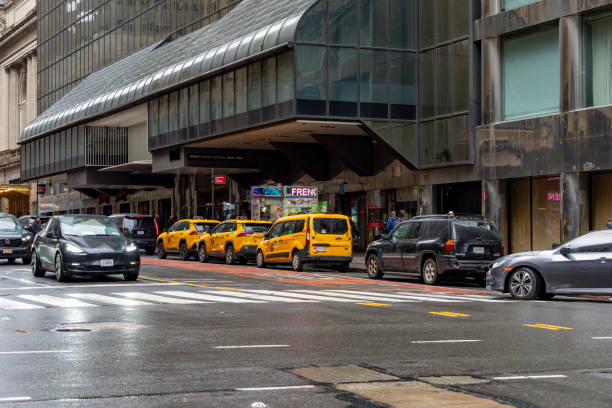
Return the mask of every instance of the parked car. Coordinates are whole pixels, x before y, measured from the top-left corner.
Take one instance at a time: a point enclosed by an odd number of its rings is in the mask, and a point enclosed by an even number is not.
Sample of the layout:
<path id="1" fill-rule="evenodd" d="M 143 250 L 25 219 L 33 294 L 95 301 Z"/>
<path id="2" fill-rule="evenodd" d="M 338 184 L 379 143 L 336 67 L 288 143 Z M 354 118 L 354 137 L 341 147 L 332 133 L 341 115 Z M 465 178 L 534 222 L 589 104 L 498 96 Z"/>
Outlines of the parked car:
<path id="1" fill-rule="evenodd" d="M 223 222 L 217 226 L 208 234 L 203 236 L 199 241 L 197 245 L 198 251 L 198 257 L 201 262 L 208 262 L 209 258 L 217 258 L 224 259 L 228 265 L 237 262 L 241 264 L 245 264 L 250 260 L 255 260 L 257 246 L 264 235 L 270 228 L 273 223 L 264 221 L 237 220 L 228 220 Z"/>
<path id="2" fill-rule="evenodd" d="M 26 230 L 30 231 L 30 226 L 36 219 L 38 216 L 41 220 L 41 225 L 43 228 L 51 217 L 47 216 L 27 215 L 23 215 L 25 216 L 19 217 L 18 221 L 22 227 Z"/>
<path id="3" fill-rule="evenodd" d="M 177 222 L 170 227 L 167 232 L 160 234 L 157 239 L 157 254 L 160 259 L 166 258 L 168 253 L 178 254 L 181 260 L 187 260 L 192 256 L 197 256 L 197 245 L 202 236 L 208 234 L 215 227 L 219 224 L 219 221 L 212 220 L 192 219 L 185 219 Z"/>
<path id="4" fill-rule="evenodd" d="M 417 216 L 396 226 L 391 233 L 372 243 L 368 246 L 365 258 L 368 276 L 373 279 L 380 279 L 386 271 L 405 272 L 418 274 L 426 284 L 432 285 L 438 282 L 440 277 L 453 275 L 457 277 L 472 276 L 484 285 L 487 270 L 490 264 L 503 255 L 504 247 L 502 240 L 495 226 L 485 218 L 478 215 L 461 214 L 453 217 L 446 215 Z"/>
<path id="5" fill-rule="evenodd" d="M 10 214 L 0 213 L 0 259 L 5 259 L 10 263 L 14 263 L 16 258 L 21 258 L 23 264 L 29 264 L 31 260 L 30 256 L 32 239 L 31 234 L 23 228 L 18 221 L 17 218 Z"/>
<path id="6" fill-rule="evenodd" d="M 151 255 L 155 253 L 157 236 L 159 235 L 159 227 L 156 221 L 152 216 L 143 214 L 115 214 L 110 216 L 125 237 L 132 240 L 140 250 L 145 250 L 146 255 Z"/>
<path id="7" fill-rule="evenodd" d="M 106 216 L 86 215 L 63 215 L 51 218 L 44 230 L 36 236 L 32 245 L 32 274 L 36 277 L 45 277 L 46 271 L 55 272 L 57 281 L 65 282 L 75 275 L 99 275 L 122 274 L 125 280 L 135 280 L 139 277 L 140 263 L 140 256 L 137 245 L 123 236 L 114 222 Z"/>
<path id="8" fill-rule="evenodd" d="M 291 264 L 294 271 L 301 271 L 305 263 L 336 266 L 340 271 L 348 272 L 352 257 L 352 241 L 351 230 L 348 217 L 342 215 L 316 214 L 314 215 L 300 215 L 281 218 L 276 222 L 258 245 L 256 261 L 258 267 L 264 267 L 269 264 Z"/>
<path id="9" fill-rule="evenodd" d="M 487 288 L 504 292 L 509 292 L 513 298 L 527 300 L 538 298 L 548 299 L 557 294 L 568 294 L 612 295 L 612 230 L 604 230 L 588 233 L 568 242 L 557 248 L 550 250 L 518 253 L 506 256 L 496 261 L 491 267 L 487 274 Z"/>

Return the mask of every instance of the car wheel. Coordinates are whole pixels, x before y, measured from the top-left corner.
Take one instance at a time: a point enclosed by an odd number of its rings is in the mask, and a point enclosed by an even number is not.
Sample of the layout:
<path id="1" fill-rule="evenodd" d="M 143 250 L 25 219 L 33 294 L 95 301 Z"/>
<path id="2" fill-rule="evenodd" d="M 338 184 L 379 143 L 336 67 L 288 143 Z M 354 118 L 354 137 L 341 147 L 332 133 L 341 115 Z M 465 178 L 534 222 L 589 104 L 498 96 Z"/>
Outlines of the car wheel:
<path id="1" fill-rule="evenodd" d="M 303 263 L 302 258 L 299 252 L 300 251 L 294 251 L 292 257 L 292 268 L 294 271 L 298 271 L 298 272 L 303 270 Z"/>
<path id="2" fill-rule="evenodd" d="M 187 261 L 189 258 L 190 257 L 186 242 L 181 242 L 179 246 L 179 256 L 180 260 L 185 261 Z"/>
<path id="3" fill-rule="evenodd" d="M 372 254 L 368 257 L 367 262 L 367 271 L 369 278 L 374 279 L 381 279 L 384 274 L 380 266 L 378 258 L 376 254 Z"/>
<path id="4" fill-rule="evenodd" d="M 139 271 L 134 272 L 126 273 L 123 274 L 124 278 L 124 280 L 129 281 L 134 281 L 138 279 L 139 275 Z"/>
<path id="5" fill-rule="evenodd" d="M 207 253 L 205 244 L 200 244 L 198 248 L 198 257 L 200 262 L 204 263 L 208 262 L 209 258 Z"/>
<path id="6" fill-rule="evenodd" d="M 238 261 L 240 265 L 246 265 L 248 261 L 248 259 L 243 257 L 241 258 L 239 258 Z"/>
<path id="7" fill-rule="evenodd" d="M 15 258 L 8 258 L 7 261 L 8 264 L 15 264 Z"/>
<path id="8" fill-rule="evenodd" d="M 58 282 L 67 282 L 69 279 L 64 269 L 63 259 L 62 258 L 61 253 L 58 253 L 55 258 L 55 268 L 56 278 Z"/>
<path id="9" fill-rule="evenodd" d="M 151 255 L 155 254 L 155 250 L 150 248 L 146 248 L 145 250 L 145 254 L 147 255 Z"/>
<path id="10" fill-rule="evenodd" d="M 256 256 L 256 264 L 258 268 L 264 268 L 266 265 L 264 258 L 263 252 L 260 250 L 258 250 Z"/>
<path id="11" fill-rule="evenodd" d="M 164 259 L 167 257 L 167 253 L 165 251 L 163 241 L 159 241 L 157 245 L 157 255 L 159 259 Z"/>
<path id="12" fill-rule="evenodd" d="M 33 252 L 32 255 L 32 263 L 31 261 L 32 275 L 35 277 L 44 277 L 46 272 L 45 271 L 40 264 L 40 263 L 36 254 L 36 252 Z"/>
<path id="13" fill-rule="evenodd" d="M 337 270 L 340 272 L 344 273 L 349 272 L 350 268 L 350 263 L 352 262 L 343 262 L 342 264 L 338 265 Z"/>
<path id="14" fill-rule="evenodd" d="M 435 260 L 429 257 L 424 263 L 422 269 L 422 278 L 425 284 L 434 285 L 438 280 L 438 272 L 437 265 Z"/>
<path id="15" fill-rule="evenodd" d="M 530 300 L 535 299 L 539 291 L 539 283 L 538 278 L 532 270 L 527 268 L 518 268 L 512 272 L 509 278 L 508 287 L 510 293 L 513 298 L 521 300 Z"/>
<path id="16" fill-rule="evenodd" d="M 228 245 L 226 248 L 225 253 L 225 258 L 226 264 L 230 265 L 234 263 L 235 261 L 235 256 L 234 249 L 232 245 Z"/>
<path id="17" fill-rule="evenodd" d="M 22 263 L 23 265 L 27 265 L 31 264 L 32 259 L 30 255 L 29 257 L 23 257 L 22 259 Z"/>

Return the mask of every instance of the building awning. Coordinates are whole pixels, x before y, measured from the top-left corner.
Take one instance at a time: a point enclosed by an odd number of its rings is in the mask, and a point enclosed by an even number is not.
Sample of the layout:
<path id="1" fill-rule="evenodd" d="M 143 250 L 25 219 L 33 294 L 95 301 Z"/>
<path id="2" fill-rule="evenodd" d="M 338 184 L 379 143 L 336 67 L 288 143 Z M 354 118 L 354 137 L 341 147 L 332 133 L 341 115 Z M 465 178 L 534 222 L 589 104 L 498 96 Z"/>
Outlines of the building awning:
<path id="1" fill-rule="evenodd" d="M 172 41 L 168 39 L 153 44 L 91 74 L 51 107 L 26 126 L 20 137 L 20 143 L 118 110 L 176 86 L 221 70 L 241 62 L 267 54 L 277 48 L 292 46 L 300 17 L 318 0 L 244 0 L 220 20 Z"/>
<path id="2" fill-rule="evenodd" d="M 0 185 L 0 198 L 5 198 L 11 200 L 30 196 L 30 192 L 31 190 L 29 186 L 21 185 Z"/>

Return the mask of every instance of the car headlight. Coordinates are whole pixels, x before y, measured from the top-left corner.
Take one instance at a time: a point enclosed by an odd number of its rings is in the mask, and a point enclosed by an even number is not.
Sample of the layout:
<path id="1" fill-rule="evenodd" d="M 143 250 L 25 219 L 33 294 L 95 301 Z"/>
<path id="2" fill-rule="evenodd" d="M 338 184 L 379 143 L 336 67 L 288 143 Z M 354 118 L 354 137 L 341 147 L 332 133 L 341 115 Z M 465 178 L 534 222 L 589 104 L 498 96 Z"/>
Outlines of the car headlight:
<path id="1" fill-rule="evenodd" d="M 494 269 L 499 267 L 505 263 L 505 262 L 503 259 L 502 261 L 498 261 L 494 263 L 493 263 L 491 268 Z"/>
<path id="2" fill-rule="evenodd" d="M 126 252 L 133 252 L 138 250 L 138 248 L 133 242 L 129 244 L 128 245 L 126 248 Z"/>
<path id="3" fill-rule="evenodd" d="M 76 254 L 83 254 L 84 252 L 81 248 L 75 245 L 70 243 L 66 243 L 65 246 L 66 251 Z"/>
<path id="4" fill-rule="evenodd" d="M 29 241 L 31 238 L 31 236 L 29 235 L 25 235 L 27 236 L 23 236 L 22 239 L 23 242 Z"/>

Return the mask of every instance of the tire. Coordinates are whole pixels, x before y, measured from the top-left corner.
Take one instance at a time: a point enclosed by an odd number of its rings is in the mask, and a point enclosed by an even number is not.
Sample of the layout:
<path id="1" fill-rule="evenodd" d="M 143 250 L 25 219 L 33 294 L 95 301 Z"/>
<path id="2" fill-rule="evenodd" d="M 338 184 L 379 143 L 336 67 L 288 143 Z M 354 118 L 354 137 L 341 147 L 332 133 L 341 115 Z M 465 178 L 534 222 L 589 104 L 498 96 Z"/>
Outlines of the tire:
<path id="1" fill-rule="evenodd" d="M 241 265 L 246 265 L 248 263 L 248 259 L 243 257 L 238 259 L 238 263 Z"/>
<path id="2" fill-rule="evenodd" d="M 337 266 L 337 270 L 340 272 L 345 273 L 349 272 L 351 262 L 343 262 L 343 263 Z"/>
<path id="3" fill-rule="evenodd" d="M 166 259 L 167 255 L 167 254 L 165 251 L 163 241 L 159 241 L 157 245 L 157 255 L 159 259 Z"/>
<path id="4" fill-rule="evenodd" d="M 538 277 L 533 270 L 526 268 L 519 268 L 513 271 L 512 271 L 508 279 L 508 289 L 512 297 L 519 300 L 531 300 L 536 298 L 540 290 L 540 282 Z"/>
<path id="5" fill-rule="evenodd" d="M 64 265 L 61 253 L 58 253 L 55 258 L 56 278 L 57 282 L 66 282 L 68 281 L 70 277 L 65 273 L 64 269 Z"/>
<path id="6" fill-rule="evenodd" d="M 125 273 L 123 274 L 125 282 L 126 281 L 135 281 L 138 279 L 139 275 L 139 271 L 135 271 L 137 272 Z"/>
<path id="7" fill-rule="evenodd" d="M 15 258 L 8 258 L 7 261 L 8 264 L 15 264 L 16 260 L 15 262 Z"/>
<path id="8" fill-rule="evenodd" d="M 368 277 L 372 279 L 378 279 L 382 278 L 384 274 L 381 268 L 380 269 L 380 264 L 378 258 L 376 254 L 370 254 L 367 259 L 367 269 Z"/>
<path id="9" fill-rule="evenodd" d="M 205 244 L 200 244 L 198 247 L 198 258 L 200 262 L 205 263 L 209 261 L 209 258 L 208 253 L 207 253 Z"/>
<path id="10" fill-rule="evenodd" d="M 154 255 L 155 253 L 155 249 L 147 248 L 145 250 L 145 254 L 148 255 Z"/>
<path id="11" fill-rule="evenodd" d="M 190 256 L 187 246 L 186 241 L 185 243 L 184 241 L 180 243 L 179 248 L 179 257 L 181 261 L 185 261 L 189 260 Z"/>
<path id="12" fill-rule="evenodd" d="M 256 266 L 259 268 L 265 268 L 266 266 L 266 265 L 263 253 L 261 250 L 258 250 L 256 256 Z"/>
<path id="13" fill-rule="evenodd" d="M 228 245 L 225 250 L 225 261 L 227 265 L 229 265 L 233 264 L 236 260 L 234 249 L 232 245 Z"/>
<path id="14" fill-rule="evenodd" d="M 32 275 L 35 277 L 44 277 L 46 273 L 46 272 L 41 266 L 35 251 L 33 251 L 32 256 L 32 260 L 31 264 L 32 270 Z"/>
<path id="15" fill-rule="evenodd" d="M 28 257 L 23 257 L 22 260 L 22 264 L 25 265 L 30 265 L 32 261 L 32 257 L 30 256 Z"/>
<path id="16" fill-rule="evenodd" d="M 292 257 L 292 269 L 297 272 L 299 272 L 303 271 L 303 263 L 302 258 L 299 251 L 294 251 Z"/>
<path id="17" fill-rule="evenodd" d="M 422 269 L 422 278 L 425 284 L 430 285 L 435 285 L 439 278 L 437 265 L 436 261 L 432 258 L 427 258 L 423 264 Z"/>

